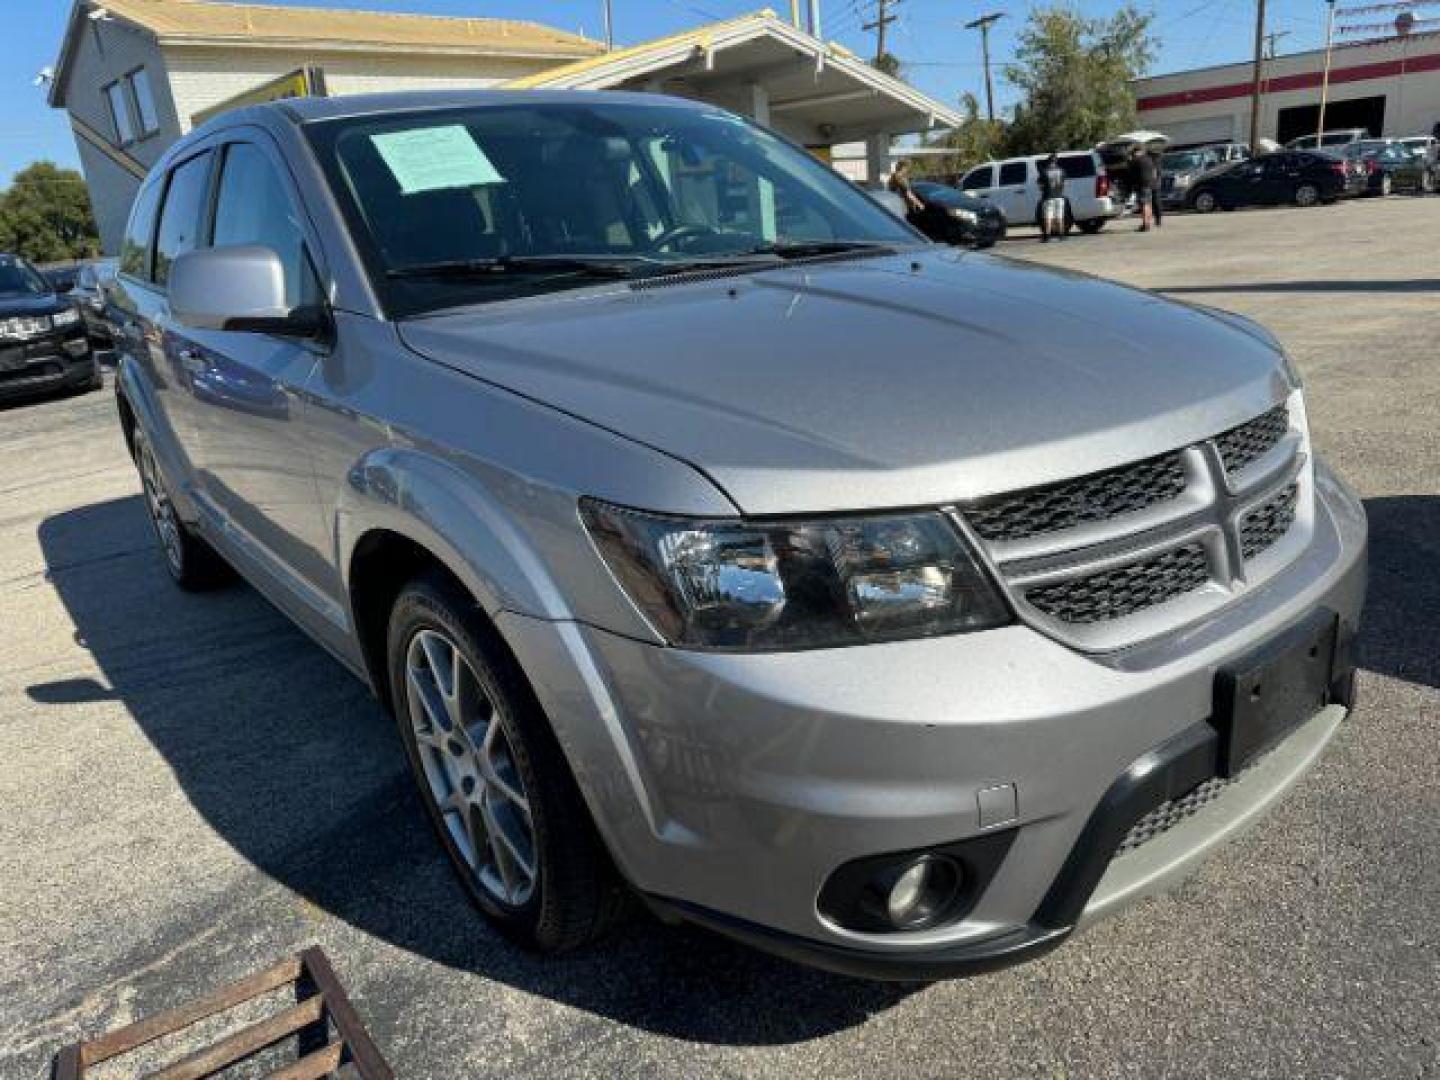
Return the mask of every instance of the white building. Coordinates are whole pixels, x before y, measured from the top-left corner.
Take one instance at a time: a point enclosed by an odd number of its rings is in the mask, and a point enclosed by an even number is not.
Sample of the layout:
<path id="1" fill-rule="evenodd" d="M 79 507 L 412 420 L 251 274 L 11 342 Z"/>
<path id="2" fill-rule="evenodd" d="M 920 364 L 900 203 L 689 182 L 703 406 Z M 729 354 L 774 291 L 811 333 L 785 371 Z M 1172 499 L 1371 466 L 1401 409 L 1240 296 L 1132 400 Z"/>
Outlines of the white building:
<path id="1" fill-rule="evenodd" d="M 1410 34 L 1367 44 L 1338 46 L 1333 50 L 1325 122 L 1326 129 L 1367 128 L 1373 136 L 1405 136 L 1429 134 L 1440 119 L 1440 33 Z M 1180 144 L 1214 141 L 1249 140 L 1253 68 L 1251 61 L 1139 79 L 1134 85 L 1141 127 L 1163 132 Z M 1317 50 L 1278 57 L 1264 62 L 1260 120 L 1260 136 L 1283 142 L 1316 131 L 1326 53 Z"/>
<path id="2" fill-rule="evenodd" d="M 130 204 L 141 178 L 165 149 L 219 105 L 306 93 L 340 94 L 387 90 L 489 86 L 604 50 L 596 41 L 533 23 L 491 19 L 466 19 L 176 0 L 75 0 L 49 91 L 50 105 L 68 110 L 105 251 L 117 251 Z"/>
<path id="3" fill-rule="evenodd" d="M 897 135 L 958 126 L 960 113 L 885 75 L 836 44 L 822 42 L 767 10 L 612 52 L 589 39 L 533 23 L 179 0 L 76 0 L 51 84 L 50 103 L 68 110 L 106 252 L 116 250 L 139 178 L 172 142 L 213 113 L 240 104 L 294 95 L 487 86 L 641 90 L 697 97 L 752 116 L 828 158 L 836 143 L 859 143 L 864 155 L 843 169 L 855 179 L 878 178 L 888 170 L 891 143 Z"/>

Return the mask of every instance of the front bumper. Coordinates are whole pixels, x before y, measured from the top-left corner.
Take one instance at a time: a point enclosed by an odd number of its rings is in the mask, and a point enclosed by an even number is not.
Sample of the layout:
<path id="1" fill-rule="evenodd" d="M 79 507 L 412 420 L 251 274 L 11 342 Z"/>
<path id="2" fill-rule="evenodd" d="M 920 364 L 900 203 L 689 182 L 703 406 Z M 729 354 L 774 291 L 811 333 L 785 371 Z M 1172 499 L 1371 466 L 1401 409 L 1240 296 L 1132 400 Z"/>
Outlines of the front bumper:
<path id="1" fill-rule="evenodd" d="M 616 862 L 633 885 L 659 905 L 770 950 L 854 974 L 898 978 L 936 978 L 999 967 L 1054 947 L 1080 924 L 1113 911 L 1189 869 L 1295 782 L 1331 735 L 1345 710 L 1339 704 L 1321 712 L 1178 829 L 1112 862 L 1114 847 L 1136 817 L 1214 770 L 1214 751 L 1204 746 L 1217 669 L 1325 608 L 1353 633 L 1364 597 L 1365 523 L 1358 500 L 1322 467 L 1316 470 L 1316 519 L 1310 545 L 1284 570 L 1210 617 L 1166 637 L 1104 656 L 1086 656 L 1020 624 L 986 633 L 851 649 L 743 656 L 658 648 L 581 625 L 501 614 L 500 627 L 528 673 L 555 727 Z M 1008 852 L 972 908 L 958 922 L 919 932 L 861 933 L 830 922 L 816 907 L 821 887 L 838 866 L 865 856 L 948 844 L 1002 830 L 1014 831 Z M 1139 761 L 1150 762 L 1139 794 L 1115 801 Z M 1013 811 L 997 818 L 982 794 L 1012 789 Z M 1102 809 L 1106 829 L 1097 841 L 1094 822 Z"/>
<path id="2" fill-rule="evenodd" d="M 0 399 L 17 397 L 82 386 L 93 380 L 96 372 L 96 362 L 82 322 L 59 332 L 53 332 L 20 342 L 0 341 Z"/>

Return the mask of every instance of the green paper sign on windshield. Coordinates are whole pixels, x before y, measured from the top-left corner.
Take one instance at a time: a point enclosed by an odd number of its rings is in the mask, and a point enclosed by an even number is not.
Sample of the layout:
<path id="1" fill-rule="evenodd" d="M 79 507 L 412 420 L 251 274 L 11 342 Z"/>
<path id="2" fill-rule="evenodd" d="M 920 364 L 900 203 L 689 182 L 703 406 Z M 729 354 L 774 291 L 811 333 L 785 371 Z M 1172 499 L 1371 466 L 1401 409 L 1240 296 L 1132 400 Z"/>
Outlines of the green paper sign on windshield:
<path id="1" fill-rule="evenodd" d="M 446 189 L 506 182 L 464 126 L 456 124 L 439 127 L 413 129 L 371 135 L 372 143 L 400 185 L 402 195 Z"/>

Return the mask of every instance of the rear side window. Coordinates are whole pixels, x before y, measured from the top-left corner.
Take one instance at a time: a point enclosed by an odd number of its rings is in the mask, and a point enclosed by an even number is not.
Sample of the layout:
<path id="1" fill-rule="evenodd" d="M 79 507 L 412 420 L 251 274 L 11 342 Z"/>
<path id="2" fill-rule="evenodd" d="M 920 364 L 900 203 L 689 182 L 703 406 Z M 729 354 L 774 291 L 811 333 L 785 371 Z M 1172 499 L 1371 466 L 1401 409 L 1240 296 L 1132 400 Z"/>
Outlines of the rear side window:
<path id="1" fill-rule="evenodd" d="M 119 256 L 119 273 L 146 281 L 149 277 L 149 257 L 161 184 L 157 182 L 142 188 L 133 206 Z"/>
<path id="2" fill-rule="evenodd" d="M 1082 179 L 1095 177 L 1097 172 L 1094 158 L 1088 154 L 1076 154 L 1059 156 L 1059 164 L 1068 179 Z"/>
<path id="3" fill-rule="evenodd" d="M 181 164 L 172 171 L 161 215 L 155 246 L 154 281 L 163 287 L 168 281 L 169 267 L 176 257 L 198 246 L 208 186 L 210 154 L 206 152 Z"/>
<path id="4" fill-rule="evenodd" d="M 234 143 L 226 149 L 217 198 L 212 242 L 215 247 L 257 244 L 270 248 L 278 255 L 284 268 L 287 304 L 292 308 L 317 301 L 317 293 L 306 253 L 303 230 L 286 188 L 265 153 L 253 143 Z"/>
<path id="5" fill-rule="evenodd" d="M 961 190 L 978 190 L 992 187 L 993 166 L 985 165 L 972 170 L 961 181 Z"/>
<path id="6" fill-rule="evenodd" d="M 1027 182 L 1027 166 L 1024 161 L 1003 163 L 1000 168 L 999 186 L 1022 185 Z"/>

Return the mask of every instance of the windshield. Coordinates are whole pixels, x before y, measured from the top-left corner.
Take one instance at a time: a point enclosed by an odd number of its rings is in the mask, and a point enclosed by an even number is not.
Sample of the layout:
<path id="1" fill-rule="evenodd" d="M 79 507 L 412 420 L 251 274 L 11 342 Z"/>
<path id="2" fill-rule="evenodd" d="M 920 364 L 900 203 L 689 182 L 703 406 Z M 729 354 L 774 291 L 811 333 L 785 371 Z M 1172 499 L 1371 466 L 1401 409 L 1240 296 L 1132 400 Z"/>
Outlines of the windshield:
<path id="1" fill-rule="evenodd" d="M 50 294 L 52 288 L 39 273 L 22 260 L 7 256 L 0 258 L 0 297 L 34 296 Z"/>
<path id="2" fill-rule="evenodd" d="M 1162 158 L 1162 169 L 1166 171 L 1183 173 L 1198 170 L 1209 166 L 1218 162 L 1218 154 L 1213 151 L 1202 151 L 1196 150 L 1167 153 Z"/>
<path id="3" fill-rule="evenodd" d="M 738 117 L 718 110 L 665 104 L 600 102 L 513 104 L 373 116 L 316 123 L 307 128 L 388 310 L 397 315 L 590 284 L 587 268 L 612 276 L 649 275 L 737 260 L 775 261 L 790 252 L 921 243 L 916 234 L 819 160 Z"/>

